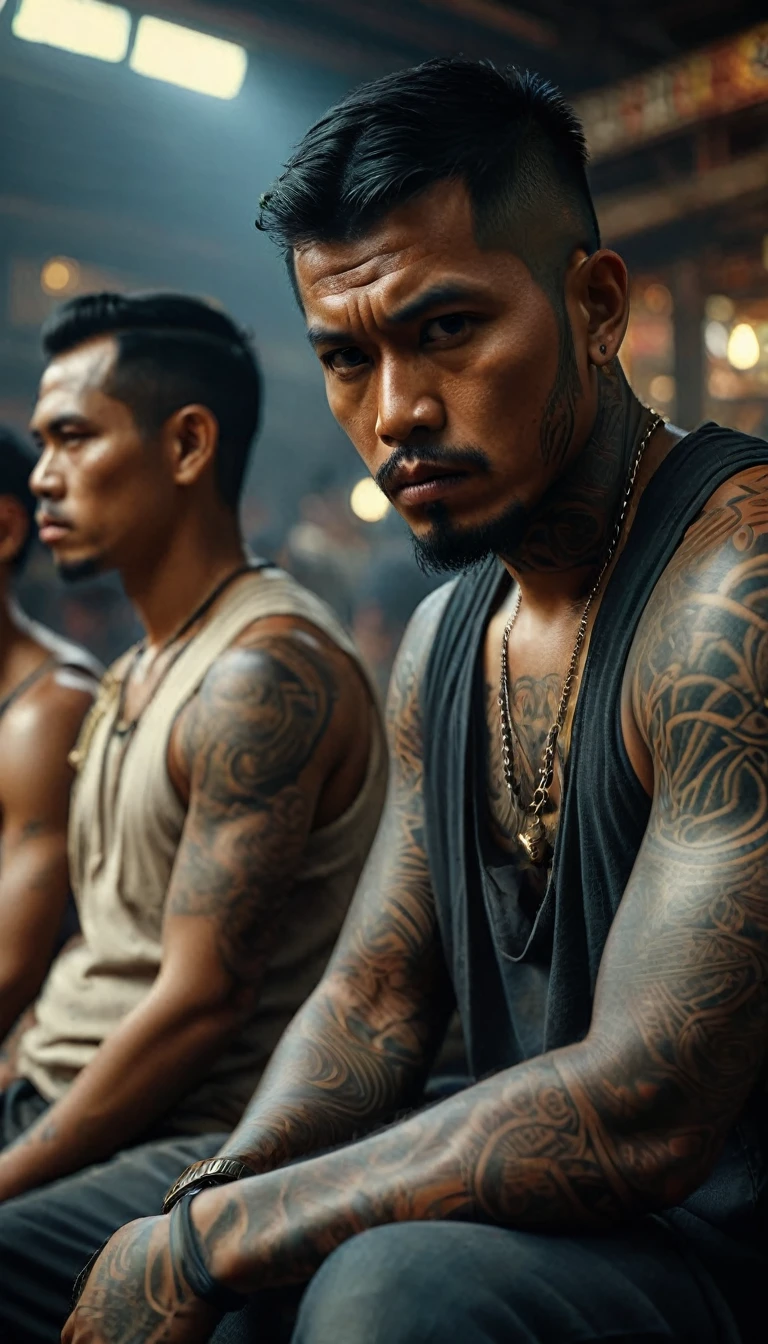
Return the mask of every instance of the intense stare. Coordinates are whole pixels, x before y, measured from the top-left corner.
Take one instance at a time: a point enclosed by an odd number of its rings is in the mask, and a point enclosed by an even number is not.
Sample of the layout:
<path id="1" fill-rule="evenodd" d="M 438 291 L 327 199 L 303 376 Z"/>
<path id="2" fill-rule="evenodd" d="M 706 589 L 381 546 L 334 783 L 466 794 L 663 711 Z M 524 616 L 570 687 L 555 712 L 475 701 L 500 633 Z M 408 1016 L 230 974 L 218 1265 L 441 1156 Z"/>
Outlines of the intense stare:
<path id="1" fill-rule="evenodd" d="M 416 71 L 405 116 L 402 90 L 388 112 L 388 80 L 379 81 L 380 97 L 361 108 L 355 93 L 313 129 L 263 202 L 262 225 L 282 242 L 311 343 L 321 362 L 332 412 L 413 533 L 418 560 L 428 569 L 461 569 L 491 553 L 514 559 L 537 508 L 584 445 L 595 417 L 598 383 L 588 355 L 595 290 L 615 282 L 619 259 L 602 252 L 585 176 L 586 151 L 578 123 L 560 95 L 536 76 L 494 72 L 470 63 L 434 61 Z M 445 122 L 436 126 L 424 91 L 445 106 Z M 482 97 L 473 95 L 473 76 L 483 83 Z"/>

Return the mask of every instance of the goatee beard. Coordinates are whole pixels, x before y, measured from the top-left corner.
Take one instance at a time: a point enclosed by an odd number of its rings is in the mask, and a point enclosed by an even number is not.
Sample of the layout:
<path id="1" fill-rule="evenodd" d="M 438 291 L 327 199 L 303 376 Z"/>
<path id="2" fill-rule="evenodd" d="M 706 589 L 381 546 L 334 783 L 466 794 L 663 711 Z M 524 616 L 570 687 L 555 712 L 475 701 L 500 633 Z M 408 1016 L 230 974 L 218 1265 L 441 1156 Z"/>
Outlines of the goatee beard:
<path id="1" fill-rule="evenodd" d="M 56 564 L 56 569 L 59 576 L 65 583 L 75 583 L 96 577 L 103 572 L 98 558 L 90 557 L 80 561 L 70 562 L 60 562 Z"/>
<path id="2" fill-rule="evenodd" d="M 440 500 L 430 507 L 429 515 L 432 525 L 428 534 L 420 537 L 413 535 L 414 555 L 419 568 L 425 573 L 460 573 L 478 565 L 492 555 L 511 560 L 520 546 L 527 530 L 530 519 L 529 511 L 520 502 L 513 502 L 500 514 L 477 527 L 459 528 L 454 525 L 448 510 Z"/>

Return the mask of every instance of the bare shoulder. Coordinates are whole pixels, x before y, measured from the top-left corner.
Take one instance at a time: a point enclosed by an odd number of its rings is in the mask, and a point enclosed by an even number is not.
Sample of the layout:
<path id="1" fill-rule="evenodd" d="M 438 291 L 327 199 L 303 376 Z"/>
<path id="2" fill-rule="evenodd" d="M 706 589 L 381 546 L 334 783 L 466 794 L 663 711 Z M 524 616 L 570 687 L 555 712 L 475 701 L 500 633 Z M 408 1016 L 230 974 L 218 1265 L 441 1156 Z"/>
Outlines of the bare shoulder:
<path id="1" fill-rule="evenodd" d="M 98 684 L 96 680 L 83 673 L 56 668 L 51 670 L 10 706 L 0 722 L 0 796 L 9 790 L 46 789 L 50 781 L 71 779 L 67 758 L 76 740 L 83 720 L 93 702 Z"/>
<path id="2" fill-rule="evenodd" d="M 415 610 L 405 631 L 396 657 L 390 682 L 387 703 L 387 717 L 390 733 L 399 721 L 404 717 L 410 720 L 417 714 L 421 681 L 427 665 L 436 634 L 451 596 L 459 579 L 453 579 L 439 587 L 422 600 Z"/>
<path id="3" fill-rule="evenodd" d="M 665 722 L 685 705 L 686 722 L 723 710 L 729 696 L 727 713 L 733 712 L 732 696 L 738 695 L 743 714 L 759 708 L 762 716 L 768 683 L 768 463 L 739 472 L 717 489 L 692 523 L 659 580 L 641 618 L 628 663 L 635 717 L 647 740 L 654 720 Z M 678 719 L 675 732 L 684 730 Z"/>
<path id="4" fill-rule="evenodd" d="M 448 603 L 460 579 L 454 577 L 425 596 L 415 609 L 404 634 L 401 648 L 412 648 L 414 652 L 419 650 L 425 658 L 431 649 L 431 645 Z"/>
<path id="5" fill-rule="evenodd" d="M 222 775 L 242 781 L 243 795 L 264 802 L 305 773 L 325 781 L 341 763 L 354 767 L 355 779 L 363 777 L 368 756 L 371 697 L 363 675 L 353 659 L 319 628 L 291 616 L 259 618 L 212 664 L 197 693 L 179 718 L 173 737 L 169 764 L 174 781 L 184 797 L 184 783 L 200 776 L 203 762 L 212 785 L 214 764 L 219 760 Z"/>
<path id="6" fill-rule="evenodd" d="M 98 681 L 80 669 L 55 667 L 48 672 L 11 704 L 0 722 L 0 732 L 4 749 L 16 746 L 22 749 L 35 749 L 51 741 L 68 737 L 73 727 L 77 728 L 93 702 L 98 689 Z"/>
<path id="7" fill-rule="evenodd" d="M 305 668 L 314 667 L 323 680 L 332 682 L 336 686 L 337 698 L 341 699 L 340 693 L 353 694 L 356 686 L 367 695 L 367 684 L 358 662 L 325 631 L 309 620 L 295 615 L 275 615 L 261 618 L 245 629 L 225 658 L 236 652 L 247 650 L 257 665 L 272 668 L 275 661 L 286 660 L 290 666 L 295 662 Z"/>

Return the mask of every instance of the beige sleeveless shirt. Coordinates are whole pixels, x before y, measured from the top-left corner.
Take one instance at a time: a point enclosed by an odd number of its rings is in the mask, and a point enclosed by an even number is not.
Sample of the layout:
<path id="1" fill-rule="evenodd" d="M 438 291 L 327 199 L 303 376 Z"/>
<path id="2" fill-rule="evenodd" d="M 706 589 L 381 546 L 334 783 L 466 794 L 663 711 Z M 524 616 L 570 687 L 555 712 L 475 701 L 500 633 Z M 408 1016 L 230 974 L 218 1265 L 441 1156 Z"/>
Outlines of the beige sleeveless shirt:
<path id="1" fill-rule="evenodd" d="M 161 967 L 164 902 L 186 814 L 166 769 L 169 738 L 180 710 L 197 691 L 214 661 L 257 619 L 278 614 L 299 617 L 323 631 L 360 666 L 371 690 L 371 746 L 366 777 L 356 800 L 341 818 L 309 835 L 280 943 L 266 972 L 258 1008 L 245 1028 L 224 1050 L 204 1079 L 165 1117 L 163 1132 L 194 1133 L 227 1129 L 237 1123 L 284 1028 L 320 978 L 339 931 L 377 827 L 386 789 L 387 755 L 375 690 L 347 633 L 329 608 L 280 569 L 265 569 L 241 580 L 220 599 L 206 623 L 191 640 L 141 715 L 120 767 L 121 742 L 112 730 L 117 712 L 116 696 L 85 725 L 81 739 L 89 744 L 74 791 L 70 822 L 70 868 L 83 938 L 57 957 L 36 1005 L 36 1022 L 22 1038 L 17 1069 L 49 1100 L 58 1100 L 108 1036 L 147 996 Z"/>

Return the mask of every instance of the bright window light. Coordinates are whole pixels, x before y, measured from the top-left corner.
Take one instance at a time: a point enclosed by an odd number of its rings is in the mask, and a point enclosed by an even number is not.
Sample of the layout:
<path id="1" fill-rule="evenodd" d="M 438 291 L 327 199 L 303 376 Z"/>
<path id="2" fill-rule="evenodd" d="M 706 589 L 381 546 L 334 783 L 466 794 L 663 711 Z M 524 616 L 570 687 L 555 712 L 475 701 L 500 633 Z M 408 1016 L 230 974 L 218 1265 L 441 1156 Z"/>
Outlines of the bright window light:
<path id="1" fill-rule="evenodd" d="M 21 0 L 12 22 L 12 31 L 16 37 L 32 42 L 44 44 L 110 62 L 120 62 L 125 58 L 130 40 L 131 20 L 129 13 L 123 8 L 97 0 Z"/>
<path id="2" fill-rule="evenodd" d="M 247 69 L 247 54 L 241 46 L 149 15 L 140 19 L 129 64 L 137 73 L 223 99 L 234 99 L 241 89 Z"/>

